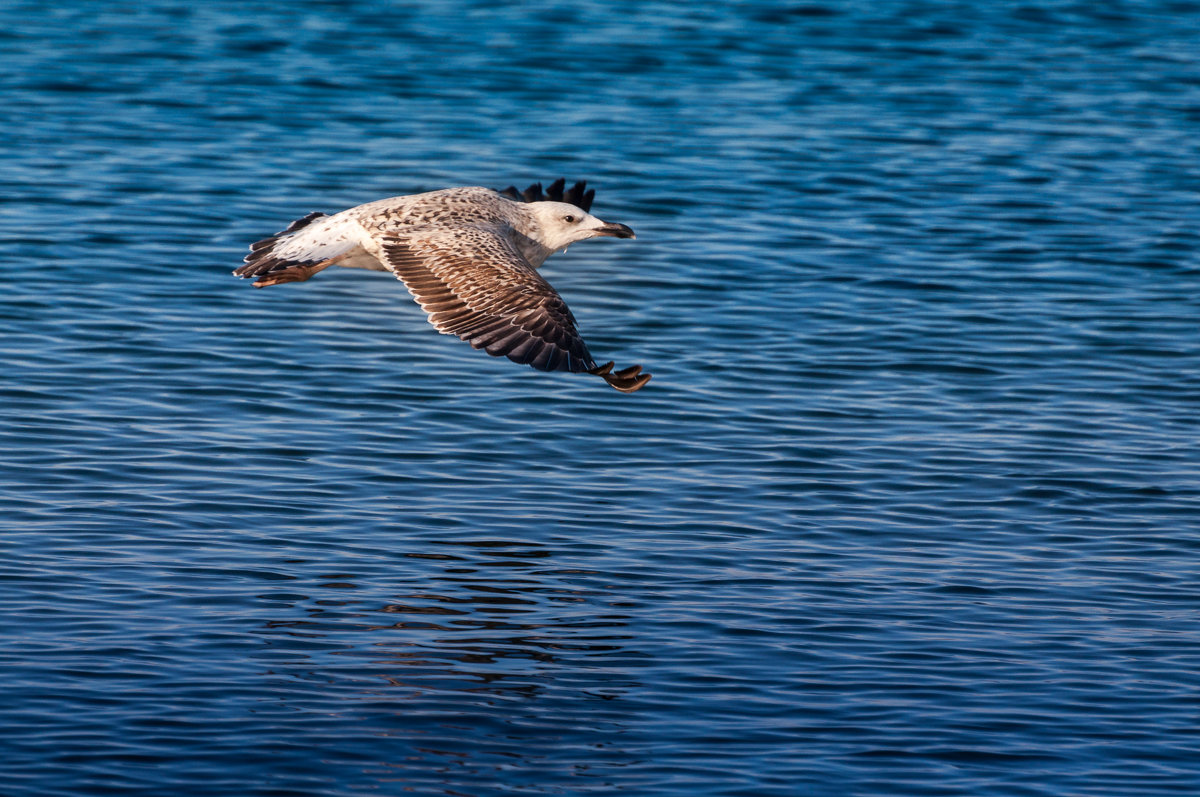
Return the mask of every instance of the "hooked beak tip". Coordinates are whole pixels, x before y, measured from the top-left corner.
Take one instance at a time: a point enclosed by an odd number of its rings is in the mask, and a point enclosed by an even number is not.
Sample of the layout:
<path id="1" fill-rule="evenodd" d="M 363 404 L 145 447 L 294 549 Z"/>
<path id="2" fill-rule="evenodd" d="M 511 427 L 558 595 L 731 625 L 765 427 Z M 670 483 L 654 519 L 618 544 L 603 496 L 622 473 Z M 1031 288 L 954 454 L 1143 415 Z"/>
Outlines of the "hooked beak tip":
<path id="1" fill-rule="evenodd" d="M 595 231 L 598 236 L 607 236 L 619 238 L 632 239 L 636 238 L 636 235 L 632 229 L 624 224 L 616 223 L 606 223 Z"/>

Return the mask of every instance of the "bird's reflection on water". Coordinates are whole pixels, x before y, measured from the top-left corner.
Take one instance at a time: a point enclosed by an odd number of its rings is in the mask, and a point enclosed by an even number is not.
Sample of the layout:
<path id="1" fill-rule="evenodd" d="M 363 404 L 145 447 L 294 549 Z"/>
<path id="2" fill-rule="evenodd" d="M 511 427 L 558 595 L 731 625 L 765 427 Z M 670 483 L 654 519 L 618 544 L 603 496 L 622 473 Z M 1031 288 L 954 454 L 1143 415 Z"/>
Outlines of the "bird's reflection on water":
<path id="1" fill-rule="evenodd" d="M 458 773 L 447 782 L 466 786 L 475 767 L 500 766 L 515 759 L 568 769 L 584 759 L 597 769 L 596 733 L 608 739 L 608 758 L 614 767 L 629 762 L 620 740 L 632 730 L 631 711 L 620 699 L 638 684 L 632 677 L 649 657 L 631 647 L 625 597 L 606 588 L 604 573 L 580 568 L 576 552 L 570 567 L 555 566 L 556 548 L 524 541 L 468 539 L 422 543 L 423 551 L 402 555 L 405 564 L 387 586 L 378 575 L 364 578 L 348 573 L 327 574 L 307 596 L 289 592 L 297 616 L 268 620 L 264 628 L 273 697 L 296 710 L 344 717 L 357 734 L 369 727 L 381 767 L 428 766 L 431 756 Z M 592 750 L 585 758 L 579 754 L 585 744 Z M 320 682 L 319 694 L 305 687 Z M 364 754 L 361 737 L 354 755 Z"/>

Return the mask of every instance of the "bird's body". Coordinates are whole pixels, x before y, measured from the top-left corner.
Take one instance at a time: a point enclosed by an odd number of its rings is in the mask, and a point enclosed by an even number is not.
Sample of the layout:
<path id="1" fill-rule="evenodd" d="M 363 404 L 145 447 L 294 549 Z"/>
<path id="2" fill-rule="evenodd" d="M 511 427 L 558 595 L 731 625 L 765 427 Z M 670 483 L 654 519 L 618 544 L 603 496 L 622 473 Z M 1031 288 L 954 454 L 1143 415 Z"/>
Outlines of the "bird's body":
<path id="1" fill-rule="evenodd" d="M 314 213 L 296 221 L 281 233 L 253 244 L 237 276 L 255 278 L 256 287 L 306 280 L 327 267 L 336 266 L 393 272 L 403 282 L 440 332 L 457 336 L 488 353 L 548 371 L 559 370 L 598 374 L 619 391 L 634 392 L 651 378 L 636 365 L 613 373 L 611 363 L 597 367 L 576 329 L 575 320 L 558 293 L 535 271 L 550 255 L 576 241 L 599 236 L 634 238 L 633 231 L 624 225 L 604 222 L 588 213 L 594 192 L 585 190 L 582 181 L 564 194 L 562 179 L 549 186 L 548 199 L 538 184 L 519 195 L 513 187 L 500 192 L 480 187 L 453 188 L 374 201 L 330 215 Z"/>

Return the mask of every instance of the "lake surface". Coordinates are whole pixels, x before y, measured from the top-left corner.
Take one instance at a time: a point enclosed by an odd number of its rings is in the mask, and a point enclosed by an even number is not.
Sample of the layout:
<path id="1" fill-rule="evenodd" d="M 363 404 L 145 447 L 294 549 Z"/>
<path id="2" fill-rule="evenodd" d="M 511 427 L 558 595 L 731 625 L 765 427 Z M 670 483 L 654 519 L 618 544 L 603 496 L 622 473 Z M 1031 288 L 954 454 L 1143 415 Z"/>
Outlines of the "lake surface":
<path id="1" fill-rule="evenodd" d="M 67 2 L 0 6 L 0 265 L 0 792 L 7 797 L 102 795 L 504 795 L 1171 796 L 1200 792 L 1200 4 L 1183 2 L 568 3 Z M 559 177 L 591 181 L 597 216 L 633 226 L 638 240 L 585 242 L 546 264 L 598 360 L 643 364 L 655 379 L 640 393 L 622 396 L 593 377 L 536 373 L 437 334 L 391 275 L 342 270 L 260 292 L 230 276 L 249 244 L 309 212 L 454 185 L 522 186 Z"/>

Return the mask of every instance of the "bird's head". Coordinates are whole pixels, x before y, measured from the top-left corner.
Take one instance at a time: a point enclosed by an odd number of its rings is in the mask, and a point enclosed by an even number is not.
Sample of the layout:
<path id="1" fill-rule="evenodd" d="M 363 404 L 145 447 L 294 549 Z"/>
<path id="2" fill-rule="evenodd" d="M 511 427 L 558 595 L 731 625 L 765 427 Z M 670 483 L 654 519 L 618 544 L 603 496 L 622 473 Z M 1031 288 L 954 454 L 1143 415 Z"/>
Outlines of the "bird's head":
<path id="1" fill-rule="evenodd" d="M 563 249 L 572 243 L 594 237 L 605 236 L 621 238 L 635 238 L 634 230 L 623 224 L 606 222 L 569 203 L 550 201 L 538 201 L 530 203 L 526 206 L 536 219 L 539 243 L 552 251 Z"/>

